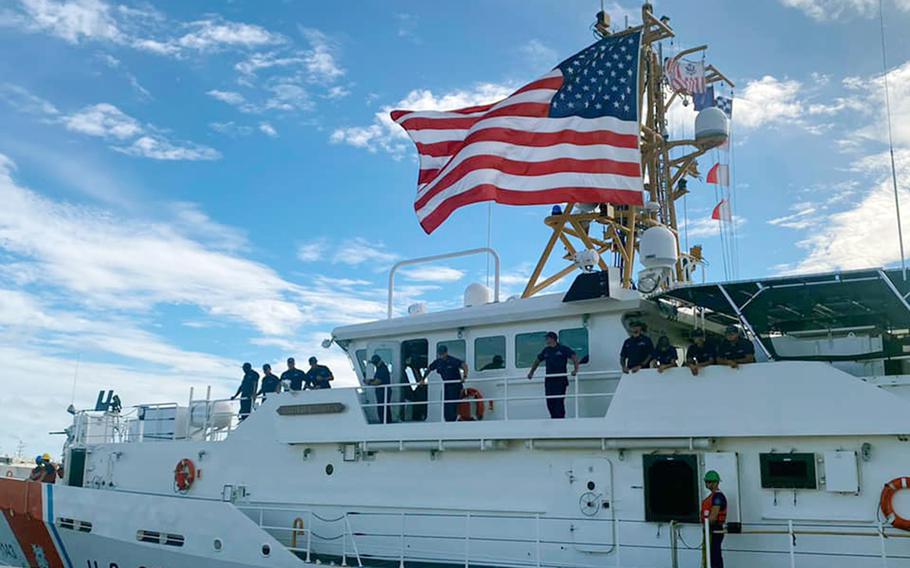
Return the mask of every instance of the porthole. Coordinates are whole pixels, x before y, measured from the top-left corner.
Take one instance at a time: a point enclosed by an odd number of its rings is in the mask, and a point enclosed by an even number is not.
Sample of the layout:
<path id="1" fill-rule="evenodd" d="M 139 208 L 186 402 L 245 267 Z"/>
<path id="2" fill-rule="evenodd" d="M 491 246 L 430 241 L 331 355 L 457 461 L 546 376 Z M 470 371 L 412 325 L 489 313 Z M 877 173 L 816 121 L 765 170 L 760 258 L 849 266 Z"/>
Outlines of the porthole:
<path id="1" fill-rule="evenodd" d="M 220 552 L 223 548 L 223 543 L 221 539 L 217 538 L 213 540 L 213 549 L 216 551 Z"/>
<path id="2" fill-rule="evenodd" d="M 592 481 L 588 481 L 587 484 L 587 488 L 589 491 L 593 491 L 595 488 L 595 483 Z"/>
<path id="3" fill-rule="evenodd" d="M 334 468 L 333 464 L 327 464 L 325 468 L 325 474 L 331 476 L 334 472 Z"/>
<path id="4" fill-rule="evenodd" d="M 261 552 L 262 556 L 267 557 L 269 557 L 271 552 L 271 548 L 269 544 L 263 544 L 261 548 Z"/>

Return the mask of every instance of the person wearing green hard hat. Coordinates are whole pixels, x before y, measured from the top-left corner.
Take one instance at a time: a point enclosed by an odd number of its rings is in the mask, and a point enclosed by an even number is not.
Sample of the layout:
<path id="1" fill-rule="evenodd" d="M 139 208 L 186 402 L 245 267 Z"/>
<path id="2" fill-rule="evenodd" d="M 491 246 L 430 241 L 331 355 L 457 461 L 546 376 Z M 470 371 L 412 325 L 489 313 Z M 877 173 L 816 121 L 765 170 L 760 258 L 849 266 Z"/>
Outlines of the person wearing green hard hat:
<path id="1" fill-rule="evenodd" d="M 710 539 L 710 548 L 708 552 L 710 568 L 720 568 L 724 566 L 721 547 L 724 536 L 723 530 L 727 514 L 727 500 L 724 494 L 719 490 L 720 477 L 717 471 L 711 470 L 705 473 L 704 480 L 706 488 L 711 492 L 703 501 L 701 506 L 702 522 L 707 519 L 709 525 Z"/>

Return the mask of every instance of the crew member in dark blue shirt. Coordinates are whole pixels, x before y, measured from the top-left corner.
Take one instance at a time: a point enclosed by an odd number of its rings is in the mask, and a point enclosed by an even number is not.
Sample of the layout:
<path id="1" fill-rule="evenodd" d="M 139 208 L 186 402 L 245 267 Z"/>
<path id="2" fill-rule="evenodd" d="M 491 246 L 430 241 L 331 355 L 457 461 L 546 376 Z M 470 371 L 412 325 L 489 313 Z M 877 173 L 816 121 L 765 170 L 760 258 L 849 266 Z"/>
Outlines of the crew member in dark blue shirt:
<path id="1" fill-rule="evenodd" d="M 528 379 L 532 379 L 534 373 L 541 362 L 545 362 L 546 375 L 545 380 L 545 391 L 547 406 L 551 418 L 558 419 L 565 418 L 565 396 L 568 385 L 567 370 L 567 361 L 571 360 L 574 367 L 572 373 L 573 377 L 577 377 L 579 362 L 576 354 L 570 347 L 558 343 L 558 335 L 551 331 L 546 334 L 546 347 L 539 353 L 528 374 Z"/>
<path id="2" fill-rule="evenodd" d="M 731 325 L 726 328 L 724 339 L 717 348 L 717 363 L 721 365 L 726 365 L 732 368 L 737 368 L 742 364 L 746 364 L 755 362 L 754 347 L 751 342 L 741 337 L 739 328 Z"/>
<path id="3" fill-rule="evenodd" d="M 695 329 L 692 333 L 692 343 L 688 346 L 686 354 L 686 365 L 694 375 L 698 375 L 701 369 L 715 363 L 716 354 L 713 344 L 707 343 L 704 331 L 700 329 Z"/>
<path id="4" fill-rule="evenodd" d="M 263 374 L 261 384 L 261 388 L 257 396 L 262 395 L 264 401 L 268 394 L 276 393 L 280 392 L 280 388 L 281 382 L 278 376 L 277 376 L 272 373 L 270 364 L 264 364 L 262 368 L 263 370 Z"/>
<path id="5" fill-rule="evenodd" d="M 459 359 L 448 354 L 448 348 L 444 345 L 437 345 L 437 358 L 428 367 L 422 381 L 424 385 L 431 371 L 436 371 L 443 381 L 444 402 L 444 416 L 446 422 L 457 421 L 457 407 L 462 396 L 463 384 L 468 375 L 468 367 L 466 363 Z"/>
<path id="6" fill-rule="evenodd" d="M 669 338 L 665 335 L 660 335 L 652 357 L 657 370 L 660 373 L 668 369 L 678 367 L 678 353 L 676 348 L 670 344 Z"/>
<path id="7" fill-rule="evenodd" d="M 377 414 L 379 422 L 386 424 L 391 422 L 391 410 L 386 402 L 390 402 L 389 387 L 391 380 L 390 372 L 387 365 L 378 354 L 374 354 L 370 361 L 375 369 L 373 378 L 367 383 L 377 388 L 371 389 L 375 391 L 377 406 Z"/>
<path id="8" fill-rule="evenodd" d="M 331 388 L 330 381 L 334 380 L 334 376 L 328 367 L 324 365 L 319 365 L 316 357 L 310 357 L 308 361 L 310 366 L 309 370 L 306 374 L 306 384 L 308 389 L 326 389 Z"/>
<path id="9" fill-rule="evenodd" d="M 230 398 L 233 400 L 240 396 L 240 420 L 243 421 L 248 417 L 252 410 L 252 404 L 257 391 L 259 379 L 259 374 L 254 371 L 251 364 L 247 362 L 243 364 L 242 368 L 244 372 L 244 376 L 236 394 Z"/>
<path id="10" fill-rule="evenodd" d="M 306 373 L 295 367 L 295 359 L 292 357 L 287 359 L 287 365 L 288 369 L 281 375 L 282 382 L 287 382 L 289 390 L 294 391 L 298 391 L 302 390 L 306 379 Z"/>
<path id="11" fill-rule="evenodd" d="M 620 356 L 620 360 L 623 373 L 635 373 L 649 365 L 651 361 L 654 349 L 654 345 L 650 338 L 643 333 L 643 323 L 634 320 L 630 325 L 630 337 L 625 340 L 622 346 Z"/>

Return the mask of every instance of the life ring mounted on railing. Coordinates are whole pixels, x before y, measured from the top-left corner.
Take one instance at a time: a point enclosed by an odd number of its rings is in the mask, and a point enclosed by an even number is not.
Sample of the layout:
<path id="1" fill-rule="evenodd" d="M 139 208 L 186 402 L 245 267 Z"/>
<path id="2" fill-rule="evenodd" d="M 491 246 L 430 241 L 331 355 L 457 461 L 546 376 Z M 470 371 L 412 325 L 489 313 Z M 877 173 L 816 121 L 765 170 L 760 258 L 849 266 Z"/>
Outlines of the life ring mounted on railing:
<path id="1" fill-rule="evenodd" d="M 898 477 L 885 484 L 881 493 L 880 504 L 881 511 L 887 522 L 893 527 L 901 530 L 910 531 L 910 520 L 900 516 L 895 511 L 893 505 L 893 498 L 896 493 L 904 489 L 910 489 L 910 477 Z"/>
<path id="2" fill-rule="evenodd" d="M 483 394 L 477 389 L 470 387 L 463 389 L 462 396 L 462 402 L 459 403 L 457 408 L 458 418 L 459 421 L 468 421 L 483 420 L 485 411 Z M 493 411 L 493 402 L 489 401 L 489 409 Z M 472 414 L 472 408 L 471 401 L 474 400 L 474 411 Z"/>
<path id="3" fill-rule="evenodd" d="M 5 474 L 5 477 L 10 478 L 14 477 L 14 475 L 12 471 L 11 470 L 7 470 Z"/>
<path id="4" fill-rule="evenodd" d="M 176 466 L 174 474 L 175 491 L 182 493 L 187 492 L 192 486 L 197 476 L 197 471 L 194 463 L 189 458 L 183 458 Z"/>

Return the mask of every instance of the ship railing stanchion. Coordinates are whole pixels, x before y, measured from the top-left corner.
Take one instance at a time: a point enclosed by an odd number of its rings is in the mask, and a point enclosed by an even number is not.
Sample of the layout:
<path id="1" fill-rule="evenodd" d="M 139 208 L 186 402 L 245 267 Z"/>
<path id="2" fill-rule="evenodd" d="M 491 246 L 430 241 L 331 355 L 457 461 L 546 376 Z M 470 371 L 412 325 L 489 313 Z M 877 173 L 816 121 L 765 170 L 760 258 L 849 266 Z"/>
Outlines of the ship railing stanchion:
<path id="1" fill-rule="evenodd" d="M 622 520 L 620 519 L 616 519 L 615 524 L 615 541 L 616 563 L 616 567 L 619 568 L 621 567 L 621 537 L 620 532 Z"/>
<path id="2" fill-rule="evenodd" d="M 884 528 L 883 524 L 880 523 L 877 528 L 880 541 L 881 551 L 882 567 L 887 568 L 888 565 L 887 560 L 885 535 Z"/>
<path id="3" fill-rule="evenodd" d="M 705 554 L 706 564 L 710 564 L 711 544 L 711 540 L 710 521 L 708 517 L 705 517 L 704 522 L 704 532 Z"/>
<path id="4" fill-rule="evenodd" d="M 573 376 L 574 390 L 574 418 L 579 418 L 579 378 L 577 374 Z"/>
<path id="5" fill-rule="evenodd" d="M 503 404 L 503 408 L 504 420 L 509 421 L 509 411 L 508 413 L 509 405 L 509 377 L 507 376 L 504 380 L 504 388 L 503 397 L 504 399 Z"/>
<path id="6" fill-rule="evenodd" d="M 363 566 L 357 545 L 352 527 L 350 523 L 349 516 L 346 511 L 344 515 L 344 520 L 346 528 L 351 539 L 352 549 L 353 552 L 357 561 L 358 566 L 362 568 Z"/>
<path id="7" fill-rule="evenodd" d="M 312 511 L 308 511 L 308 523 L 306 529 L 306 562 L 309 563 L 311 562 L 311 539 L 313 527 L 313 516 Z"/>
<path id="8" fill-rule="evenodd" d="M 470 560 L 470 527 L 471 513 L 467 512 L 465 516 L 465 560 L 464 564 L 465 568 L 469 568 Z"/>
<path id="9" fill-rule="evenodd" d="M 670 520 L 670 531 L 669 535 L 671 552 L 671 568 L 679 568 L 677 533 L 677 524 L 675 520 Z"/>
<path id="10" fill-rule="evenodd" d="M 341 540 L 342 540 L 342 554 L 341 567 L 347 567 L 347 562 L 346 558 L 347 552 L 347 527 L 345 522 L 343 528 L 343 532 Z"/>
<path id="11" fill-rule="evenodd" d="M 796 566 L 795 534 L 792 520 L 788 520 L 788 534 L 789 548 L 790 568 L 795 568 Z"/>
<path id="12" fill-rule="evenodd" d="M 405 568 L 404 560 L 405 550 L 405 531 L 406 517 L 404 512 L 401 513 L 400 536 L 400 559 L 399 568 Z"/>
<path id="13" fill-rule="evenodd" d="M 541 542 L 540 519 L 540 514 L 536 512 L 535 517 L 535 547 L 536 567 L 540 568 L 542 563 L 541 554 Z"/>

